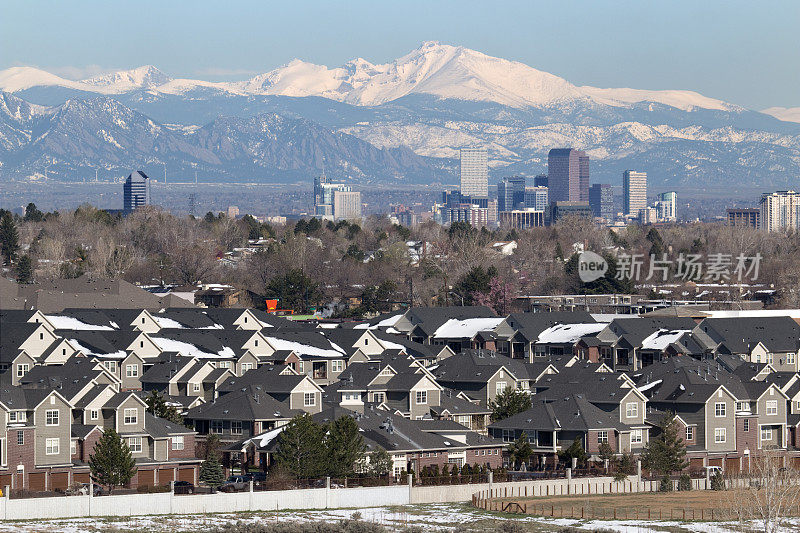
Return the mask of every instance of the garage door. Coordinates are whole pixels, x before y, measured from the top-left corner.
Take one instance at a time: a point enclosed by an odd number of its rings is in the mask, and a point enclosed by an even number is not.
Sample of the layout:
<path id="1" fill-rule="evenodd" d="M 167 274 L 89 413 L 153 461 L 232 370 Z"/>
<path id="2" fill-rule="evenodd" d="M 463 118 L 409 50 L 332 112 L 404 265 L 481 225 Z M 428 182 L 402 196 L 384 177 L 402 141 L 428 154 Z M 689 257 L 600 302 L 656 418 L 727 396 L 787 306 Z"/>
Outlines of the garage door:
<path id="1" fill-rule="evenodd" d="M 726 474 L 731 475 L 735 475 L 739 474 L 740 470 L 740 458 L 728 458 L 725 462 L 725 468 Z"/>
<path id="2" fill-rule="evenodd" d="M 166 485 L 173 481 L 174 481 L 174 470 L 171 468 L 167 469 L 159 469 L 158 474 L 158 481 L 159 485 Z"/>
<path id="3" fill-rule="evenodd" d="M 73 473 L 73 479 L 74 483 L 89 483 L 90 481 L 90 473 L 88 472 L 75 472 L 77 473 Z"/>
<path id="4" fill-rule="evenodd" d="M 691 471 L 703 470 L 704 464 L 703 458 L 694 458 L 690 459 L 690 465 L 689 467 Z"/>
<path id="5" fill-rule="evenodd" d="M 0 490 L 5 490 L 5 486 L 11 487 L 12 485 L 12 474 L 2 474 L 4 475 L 0 475 Z"/>
<path id="6" fill-rule="evenodd" d="M 138 486 L 154 486 L 155 484 L 154 478 L 155 470 L 138 470 Z"/>
<path id="7" fill-rule="evenodd" d="M 65 472 L 60 472 L 58 473 L 52 473 L 50 477 L 50 490 L 66 490 L 69 485 L 69 473 Z"/>
<path id="8" fill-rule="evenodd" d="M 792 463 L 793 467 L 797 469 L 800 468 L 800 457 L 794 457 L 790 460 L 792 460 Z"/>
<path id="9" fill-rule="evenodd" d="M 29 473 L 28 476 L 28 489 L 35 492 L 40 491 L 46 491 L 46 473 Z"/>
<path id="10" fill-rule="evenodd" d="M 194 474 L 195 470 L 194 468 L 180 468 L 178 471 L 178 481 L 185 481 L 191 483 L 195 483 L 195 478 Z"/>
<path id="11" fill-rule="evenodd" d="M 711 466 L 717 466 L 721 468 L 723 465 L 723 459 L 721 458 L 718 458 L 714 459 L 709 459 L 708 461 L 708 465 Z"/>

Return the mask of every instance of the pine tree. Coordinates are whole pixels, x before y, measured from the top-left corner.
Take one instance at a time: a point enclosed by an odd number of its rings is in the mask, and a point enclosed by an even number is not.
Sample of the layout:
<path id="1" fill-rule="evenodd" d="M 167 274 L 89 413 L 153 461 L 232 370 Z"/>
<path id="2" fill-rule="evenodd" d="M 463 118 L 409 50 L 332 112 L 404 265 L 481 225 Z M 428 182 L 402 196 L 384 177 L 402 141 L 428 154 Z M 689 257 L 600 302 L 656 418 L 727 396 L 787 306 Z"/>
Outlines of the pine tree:
<path id="1" fill-rule="evenodd" d="M 93 453 L 90 457 L 89 464 L 92 479 L 97 483 L 108 487 L 111 493 L 114 487 L 128 484 L 137 471 L 136 465 L 128 446 L 113 428 L 107 428 L 95 446 Z"/>
<path id="2" fill-rule="evenodd" d="M 224 471 L 219 459 L 219 437 L 215 434 L 210 434 L 206 440 L 206 446 L 205 459 L 201 464 L 199 474 L 199 478 L 200 482 L 212 487 L 216 487 L 220 485 L 224 482 Z"/>
<path id="3" fill-rule="evenodd" d="M 572 459 L 576 459 L 579 466 L 585 463 L 587 459 L 587 455 L 583 447 L 580 436 L 573 441 L 573 443 L 567 449 L 559 453 L 559 458 L 561 461 L 569 463 L 568 467 L 571 467 Z"/>
<path id="4" fill-rule="evenodd" d="M 0 253 L 3 257 L 4 263 L 10 265 L 15 258 L 19 247 L 19 238 L 17 228 L 13 216 L 9 211 L 5 211 L 0 220 Z"/>
<path id="5" fill-rule="evenodd" d="M 152 390 L 150 395 L 146 399 L 147 407 L 147 411 L 159 418 L 161 418 L 177 424 L 183 424 L 183 418 L 175 407 L 167 404 L 163 395 L 156 390 Z"/>
<path id="6" fill-rule="evenodd" d="M 533 449 L 530 444 L 528 436 L 524 431 L 517 439 L 508 446 L 509 455 L 512 463 L 516 468 L 516 465 L 526 463 L 533 453 Z"/>
<path id="7" fill-rule="evenodd" d="M 508 386 L 502 393 L 496 396 L 496 398 L 489 403 L 489 407 L 492 411 L 492 421 L 498 421 L 530 409 L 532 405 L 530 395 L 524 391 L 519 390 Z"/>
<path id="8" fill-rule="evenodd" d="M 325 460 L 326 452 L 324 438 L 326 429 L 312 420 L 311 415 L 303 414 L 294 417 L 280 435 L 276 457 L 277 464 L 286 469 L 286 471 L 299 478 L 314 478 L 322 476 L 326 469 Z"/>
<path id="9" fill-rule="evenodd" d="M 327 453 L 327 462 L 329 474 L 333 477 L 345 477 L 353 474 L 356 466 L 362 461 L 366 448 L 363 438 L 356 422 L 351 416 L 343 415 L 330 424 L 325 442 Z"/>
<path id="10" fill-rule="evenodd" d="M 27 284 L 33 282 L 33 264 L 30 255 L 26 254 L 21 256 L 16 266 L 17 282 L 21 284 Z"/>
<path id="11" fill-rule="evenodd" d="M 656 437 L 649 440 L 641 456 L 643 466 L 648 469 L 659 473 L 668 477 L 672 472 L 684 470 L 689 464 L 686 458 L 686 447 L 683 439 L 679 437 L 679 428 L 673 413 L 666 413 L 657 426 L 661 433 Z"/>
<path id="12" fill-rule="evenodd" d="M 393 462 L 391 457 L 385 449 L 380 447 L 369 453 L 369 472 L 373 475 L 378 476 L 382 476 L 386 475 L 392 471 Z"/>

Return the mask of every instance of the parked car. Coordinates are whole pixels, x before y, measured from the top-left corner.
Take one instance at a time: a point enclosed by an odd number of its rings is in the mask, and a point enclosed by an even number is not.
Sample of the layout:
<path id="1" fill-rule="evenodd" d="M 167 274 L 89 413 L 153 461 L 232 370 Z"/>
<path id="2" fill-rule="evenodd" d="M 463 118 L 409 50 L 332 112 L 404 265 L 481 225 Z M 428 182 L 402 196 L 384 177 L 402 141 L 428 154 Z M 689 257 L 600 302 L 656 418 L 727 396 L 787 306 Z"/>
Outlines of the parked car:
<path id="1" fill-rule="evenodd" d="M 224 492 L 234 492 L 247 490 L 249 487 L 249 483 L 252 479 L 252 477 L 248 475 L 233 475 L 228 478 L 228 480 L 217 489 Z"/>
<path id="2" fill-rule="evenodd" d="M 195 494 L 195 487 L 192 483 L 185 481 L 175 481 L 173 487 L 174 485 L 174 494 Z"/>

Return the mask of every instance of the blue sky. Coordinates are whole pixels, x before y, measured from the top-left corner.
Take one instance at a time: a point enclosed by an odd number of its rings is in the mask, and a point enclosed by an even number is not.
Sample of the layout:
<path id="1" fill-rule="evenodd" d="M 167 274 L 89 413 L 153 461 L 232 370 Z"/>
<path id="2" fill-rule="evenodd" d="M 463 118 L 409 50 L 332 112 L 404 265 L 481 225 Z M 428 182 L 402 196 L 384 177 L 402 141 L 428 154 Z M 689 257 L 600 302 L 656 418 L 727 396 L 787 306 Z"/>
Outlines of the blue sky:
<path id="1" fill-rule="evenodd" d="M 517 60 L 565 78 L 578 85 L 656 89 L 688 89 L 755 109 L 773 106 L 800 107 L 800 1 L 714 1 L 708 0 L 562 1 L 376 1 L 147 1 L 128 2 L 5 0 L 0 18 L 0 68 L 21 65 L 37 66 L 74 79 L 106 70 L 152 64 L 174 77 L 190 77 L 213 80 L 240 79 L 283 65 L 295 57 L 335 67 L 358 55 L 374 63 L 391 61 L 429 39 L 472 48 L 491 55 Z"/>

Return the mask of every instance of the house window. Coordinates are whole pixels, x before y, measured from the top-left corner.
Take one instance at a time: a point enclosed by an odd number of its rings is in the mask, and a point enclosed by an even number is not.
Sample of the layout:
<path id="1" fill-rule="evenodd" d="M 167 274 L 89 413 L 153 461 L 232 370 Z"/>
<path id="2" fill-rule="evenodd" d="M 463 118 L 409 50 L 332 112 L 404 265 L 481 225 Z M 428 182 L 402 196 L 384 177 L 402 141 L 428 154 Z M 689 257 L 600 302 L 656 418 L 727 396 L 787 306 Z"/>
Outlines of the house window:
<path id="1" fill-rule="evenodd" d="M 131 378 L 139 377 L 138 376 L 139 372 L 138 369 L 138 365 L 134 364 L 129 364 L 131 365 L 126 365 L 126 377 Z"/>
<path id="2" fill-rule="evenodd" d="M 715 417 L 725 417 L 726 415 L 726 404 L 723 402 L 717 402 L 719 403 L 715 403 Z"/>
<path id="3" fill-rule="evenodd" d="M 743 432 L 749 432 L 750 422 L 750 420 L 748 419 L 744 419 L 743 422 Z"/>
<path id="4" fill-rule="evenodd" d="M 254 342 L 254 346 L 257 347 L 258 347 L 258 341 L 259 343 L 258 339 L 255 339 Z"/>
<path id="5" fill-rule="evenodd" d="M 106 369 L 110 372 L 116 372 L 116 363 L 113 361 L 104 361 L 103 364 Z"/>
<path id="6" fill-rule="evenodd" d="M 634 418 L 638 417 L 638 403 L 636 402 L 630 402 L 626 404 L 626 418 Z"/>
<path id="7" fill-rule="evenodd" d="M 253 369 L 253 363 L 242 363 L 241 365 L 241 369 L 243 373 Z"/>
<path id="8" fill-rule="evenodd" d="M 766 402 L 766 415 L 777 415 L 778 413 L 778 409 L 777 400 L 769 400 L 767 401 Z"/>
<path id="9" fill-rule="evenodd" d="M 212 420 L 210 425 L 211 433 L 218 434 L 222 434 L 223 432 L 223 422 L 220 420 Z"/>
<path id="10" fill-rule="evenodd" d="M 788 352 L 786 358 L 786 363 L 789 364 L 794 364 L 795 362 L 795 353 L 791 352 Z"/>
<path id="11" fill-rule="evenodd" d="M 15 412 L 17 411 L 11 411 L 8 416 L 9 422 L 26 422 L 27 418 L 27 414 L 23 411 Z"/>
<path id="12" fill-rule="evenodd" d="M 501 395 L 507 387 L 507 382 L 505 381 L 498 381 L 496 384 L 496 393 L 497 395 Z"/>
<path id="13" fill-rule="evenodd" d="M 56 438 L 46 438 L 46 455 L 56 455 L 60 453 L 60 439 Z"/>
<path id="14" fill-rule="evenodd" d="M 129 437 L 128 440 L 128 446 L 132 453 L 142 453 L 142 437 Z"/>
<path id="15" fill-rule="evenodd" d="M 98 420 L 99 416 L 99 414 L 98 410 L 90 410 L 90 420 Z"/>
<path id="16" fill-rule="evenodd" d="M 736 402 L 736 411 L 749 411 L 749 407 L 748 402 Z"/>
<path id="17" fill-rule="evenodd" d="M 598 444 L 607 443 L 608 443 L 608 431 L 604 430 L 600 431 L 598 431 L 597 436 L 597 440 Z"/>
<path id="18" fill-rule="evenodd" d="M 24 431 L 19 430 L 18 432 L 17 430 L 17 445 L 21 446 L 24 445 L 25 441 L 24 436 Z"/>
<path id="19" fill-rule="evenodd" d="M 77 441 L 73 440 L 71 440 L 70 443 L 70 455 L 75 455 L 77 452 Z"/>
<path id="20" fill-rule="evenodd" d="M 726 441 L 726 428 L 715 428 L 714 435 L 714 439 L 715 443 L 725 443 Z"/>
<path id="21" fill-rule="evenodd" d="M 184 448 L 184 436 L 180 435 L 182 436 L 176 436 L 172 437 L 171 441 L 171 446 L 172 450 L 183 450 Z"/>
<path id="22" fill-rule="evenodd" d="M 343 369 L 343 361 L 339 360 L 335 360 L 331 361 L 331 371 L 334 372 L 341 372 Z"/>
<path id="23" fill-rule="evenodd" d="M 138 423 L 138 409 L 134 408 L 125 408 L 124 411 L 124 425 L 134 425 Z"/>
<path id="24" fill-rule="evenodd" d="M 502 438 L 504 442 L 512 442 L 516 439 L 514 439 L 514 434 L 515 434 L 514 430 L 507 429 L 503 429 L 502 432 Z"/>
<path id="25" fill-rule="evenodd" d="M 200 384 L 198 383 L 194 383 L 193 386 L 193 391 L 196 392 L 200 392 L 201 388 Z"/>
<path id="26" fill-rule="evenodd" d="M 382 392 L 377 392 L 373 393 L 373 401 L 376 403 L 383 403 L 385 400 L 385 394 Z"/>
<path id="27" fill-rule="evenodd" d="M 17 364 L 17 377 L 20 378 L 24 376 L 29 370 L 31 366 L 27 363 L 22 363 L 24 364 Z"/>
<path id="28" fill-rule="evenodd" d="M 298 361 L 296 364 L 297 368 L 297 370 L 299 373 L 303 373 L 304 371 L 304 366 L 302 361 Z"/>
<path id="29" fill-rule="evenodd" d="M 769 364 L 773 364 L 774 358 L 773 360 L 773 355 L 774 354 L 770 353 L 768 354 L 767 355 L 767 363 Z"/>
<path id="30" fill-rule="evenodd" d="M 59 426 L 59 410 L 46 410 L 46 426 Z"/>
<path id="31" fill-rule="evenodd" d="M 638 429 L 637 430 L 633 430 L 631 433 L 631 444 L 638 444 L 642 443 L 643 439 L 642 434 L 642 430 Z"/>
<path id="32" fill-rule="evenodd" d="M 386 367 L 380 372 L 380 376 L 392 376 L 393 374 L 392 370 L 388 367 Z"/>
<path id="33" fill-rule="evenodd" d="M 427 391 L 416 391 L 416 403 L 419 404 L 426 404 L 427 402 Z"/>
<path id="34" fill-rule="evenodd" d="M 771 441 L 773 437 L 772 436 L 772 428 L 761 428 L 760 433 L 761 441 Z"/>
<path id="35" fill-rule="evenodd" d="M 694 428 L 690 426 L 686 427 L 686 440 L 691 442 L 694 438 Z"/>
<path id="36" fill-rule="evenodd" d="M 241 435 L 242 433 L 242 422 L 240 421 L 231 421 L 231 434 L 237 435 Z"/>
<path id="37" fill-rule="evenodd" d="M 316 397 L 315 393 L 304 393 L 304 406 L 307 407 L 315 406 L 316 404 Z"/>

